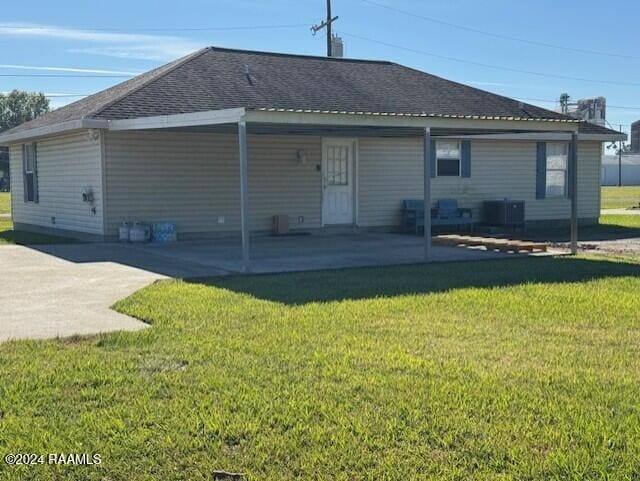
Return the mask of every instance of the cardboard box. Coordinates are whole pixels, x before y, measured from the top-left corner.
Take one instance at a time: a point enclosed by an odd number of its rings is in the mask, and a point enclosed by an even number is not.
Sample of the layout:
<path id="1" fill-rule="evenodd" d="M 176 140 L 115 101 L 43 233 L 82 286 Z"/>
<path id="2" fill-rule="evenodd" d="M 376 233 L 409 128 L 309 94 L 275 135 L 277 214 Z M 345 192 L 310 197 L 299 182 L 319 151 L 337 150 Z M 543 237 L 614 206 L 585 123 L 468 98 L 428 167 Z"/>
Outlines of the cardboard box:
<path id="1" fill-rule="evenodd" d="M 274 234 L 279 235 L 285 235 L 289 233 L 289 217 L 286 215 L 273 215 L 273 230 Z"/>

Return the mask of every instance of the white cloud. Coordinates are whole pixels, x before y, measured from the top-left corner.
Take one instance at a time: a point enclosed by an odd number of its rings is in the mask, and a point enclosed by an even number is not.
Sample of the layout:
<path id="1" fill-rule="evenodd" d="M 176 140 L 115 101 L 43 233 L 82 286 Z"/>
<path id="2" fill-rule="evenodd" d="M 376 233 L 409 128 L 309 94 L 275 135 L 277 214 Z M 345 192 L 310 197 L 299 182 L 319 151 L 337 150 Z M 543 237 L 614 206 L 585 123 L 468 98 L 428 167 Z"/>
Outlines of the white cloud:
<path id="1" fill-rule="evenodd" d="M 98 55 L 103 55 L 124 58 L 133 58 L 151 60 L 170 60 L 184 55 L 200 48 L 201 45 L 193 41 L 173 36 L 138 34 L 99 31 L 38 24 L 17 24 L 5 23 L 0 26 L 0 37 L 35 38 L 44 38 L 62 40 L 70 40 L 92 44 L 100 44 L 104 47 L 83 47 L 70 49 L 70 51 Z"/>
<path id="2" fill-rule="evenodd" d="M 89 95 L 87 94 L 74 93 L 58 92 L 44 92 L 45 97 L 79 97 L 77 98 L 83 97 Z M 0 91 L 0 94 L 6 95 L 10 93 L 10 91 Z"/>
<path id="3" fill-rule="evenodd" d="M 85 68 L 65 67 L 45 66 L 15 65 L 17 64 L 0 64 L 0 68 L 13 69 L 43 71 L 63 72 L 84 73 L 103 74 L 120 75 L 138 75 L 142 72 L 123 71 Z"/>
<path id="4" fill-rule="evenodd" d="M 464 83 L 481 86 L 506 86 L 509 85 L 504 83 L 498 82 L 476 81 L 470 81 L 465 81 Z"/>

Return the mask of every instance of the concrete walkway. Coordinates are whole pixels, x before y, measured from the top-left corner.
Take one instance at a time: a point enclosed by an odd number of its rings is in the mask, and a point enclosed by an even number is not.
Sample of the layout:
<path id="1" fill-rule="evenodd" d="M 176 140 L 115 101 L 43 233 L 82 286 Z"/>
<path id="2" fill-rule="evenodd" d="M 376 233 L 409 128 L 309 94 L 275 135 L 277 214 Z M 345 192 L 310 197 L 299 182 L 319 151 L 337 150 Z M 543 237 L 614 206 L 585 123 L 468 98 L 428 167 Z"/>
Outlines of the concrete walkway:
<path id="1" fill-rule="evenodd" d="M 142 322 L 116 312 L 109 308 L 112 304 L 161 277 L 157 274 L 109 262 L 101 262 L 86 264 L 77 264 L 22 246 L 1 246 L 0 251 L 0 264 L 4 281 L 0 292 L 0 341 L 29 338 L 34 339 L 87 335 L 116 330 L 137 330 L 148 326 Z"/>
<path id="2" fill-rule="evenodd" d="M 132 331 L 148 327 L 145 323 L 111 310 L 110 306 L 156 280 L 171 278 L 220 275 L 223 271 L 191 262 L 168 258 L 153 252 L 145 252 L 132 246 L 117 244 L 64 244 L 36 246 L 0 246 L 0 266 L 4 282 L 0 291 L 0 342 L 12 339 L 37 339 L 97 334 L 103 332 L 126 330 Z"/>

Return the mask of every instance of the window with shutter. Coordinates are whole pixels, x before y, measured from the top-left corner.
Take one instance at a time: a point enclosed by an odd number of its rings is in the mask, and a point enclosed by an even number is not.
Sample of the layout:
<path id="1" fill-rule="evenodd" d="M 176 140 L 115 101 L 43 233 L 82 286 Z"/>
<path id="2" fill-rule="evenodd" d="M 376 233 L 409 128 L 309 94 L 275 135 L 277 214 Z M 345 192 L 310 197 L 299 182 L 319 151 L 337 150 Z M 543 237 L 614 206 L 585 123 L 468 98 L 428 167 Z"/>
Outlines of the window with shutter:
<path id="1" fill-rule="evenodd" d="M 568 192 L 568 144 L 563 142 L 556 142 L 552 143 L 547 143 L 546 150 L 546 181 L 545 198 L 551 198 L 566 197 Z"/>
<path id="2" fill-rule="evenodd" d="M 460 163 L 461 155 L 460 142 L 456 141 L 436 141 L 436 174 L 438 177 L 451 176 L 460 177 Z"/>
<path id="3" fill-rule="evenodd" d="M 24 183 L 24 198 L 25 202 L 38 202 L 37 166 L 37 158 L 36 143 L 23 144 L 23 161 Z"/>

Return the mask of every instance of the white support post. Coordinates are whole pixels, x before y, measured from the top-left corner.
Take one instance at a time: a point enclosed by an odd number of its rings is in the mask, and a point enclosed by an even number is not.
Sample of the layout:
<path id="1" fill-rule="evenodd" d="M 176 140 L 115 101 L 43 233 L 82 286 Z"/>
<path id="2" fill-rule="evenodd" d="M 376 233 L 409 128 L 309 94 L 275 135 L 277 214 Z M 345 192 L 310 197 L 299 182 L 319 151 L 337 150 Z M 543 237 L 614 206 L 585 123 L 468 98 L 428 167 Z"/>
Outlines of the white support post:
<path id="1" fill-rule="evenodd" d="M 246 121 L 239 121 L 238 126 L 239 154 L 240 182 L 240 196 L 241 218 L 242 250 L 242 266 L 244 272 L 250 272 L 250 246 L 249 211 L 248 178 L 247 138 L 246 125 Z"/>
<path id="2" fill-rule="evenodd" d="M 578 246 L 578 197 L 577 193 L 578 189 L 578 133 L 573 131 L 571 139 L 571 156 L 570 160 L 571 166 L 571 177 L 569 180 L 571 187 L 571 219 L 570 223 L 571 233 L 571 254 L 577 254 Z"/>
<path id="3" fill-rule="evenodd" d="M 427 263 L 431 261 L 431 248 L 432 244 L 431 227 L 431 158 L 431 129 L 428 127 L 424 129 L 424 146 L 423 153 L 424 175 L 424 261 Z"/>

